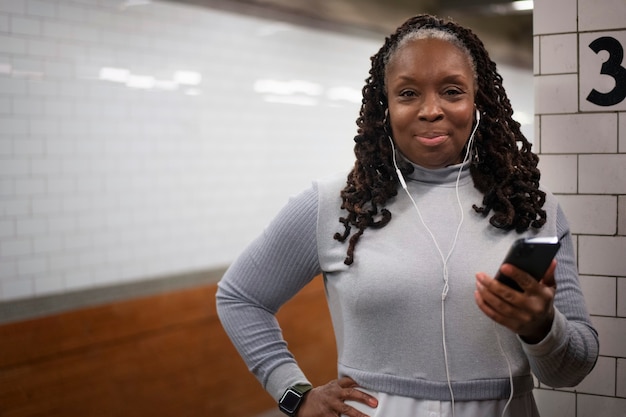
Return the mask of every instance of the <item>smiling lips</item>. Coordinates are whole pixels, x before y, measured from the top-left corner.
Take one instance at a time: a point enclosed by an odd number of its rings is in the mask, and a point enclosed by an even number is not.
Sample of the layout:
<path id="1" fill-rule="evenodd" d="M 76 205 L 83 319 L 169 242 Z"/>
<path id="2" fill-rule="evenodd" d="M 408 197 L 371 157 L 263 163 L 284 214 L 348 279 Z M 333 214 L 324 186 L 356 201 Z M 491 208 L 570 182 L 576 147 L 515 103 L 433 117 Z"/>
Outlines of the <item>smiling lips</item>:
<path id="1" fill-rule="evenodd" d="M 437 146 L 445 141 L 450 137 L 446 134 L 442 133 L 435 132 L 437 133 L 430 133 L 422 135 L 413 135 L 416 139 L 425 145 L 430 146 Z"/>

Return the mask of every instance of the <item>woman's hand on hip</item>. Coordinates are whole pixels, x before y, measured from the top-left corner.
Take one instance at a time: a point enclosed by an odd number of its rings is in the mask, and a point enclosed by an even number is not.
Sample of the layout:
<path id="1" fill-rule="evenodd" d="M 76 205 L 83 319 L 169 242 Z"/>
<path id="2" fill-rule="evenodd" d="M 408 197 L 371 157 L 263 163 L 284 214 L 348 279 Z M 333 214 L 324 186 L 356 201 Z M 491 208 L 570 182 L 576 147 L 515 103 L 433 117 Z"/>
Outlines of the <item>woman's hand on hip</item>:
<path id="1" fill-rule="evenodd" d="M 362 391 L 358 390 L 358 384 L 352 379 L 348 377 L 343 377 L 337 380 L 334 380 L 322 386 L 314 388 L 307 393 L 302 404 L 298 410 L 297 417 L 337 417 L 343 415 L 351 417 L 370 417 L 345 403 L 345 401 L 354 401 L 362 403 L 373 408 L 377 407 L 378 403 L 376 398 Z"/>
<path id="2" fill-rule="evenodd" d="M 542 279 L 537 281 L 527 273 L 507 263 L 501 266 L 500 272 L 516 281 L 525 292 L 519 292 L 509 287 L 481 272 L 476 274 L 476 284 L 475 299 L 480 310 L 493 320 L 513 331 L 528 343 L 539 343 L 550 331 L 554 317 L 554 308 L 553 303 L 556 287 L 554 276 L 557 261 L 553 260 L 551 265 Z"/>

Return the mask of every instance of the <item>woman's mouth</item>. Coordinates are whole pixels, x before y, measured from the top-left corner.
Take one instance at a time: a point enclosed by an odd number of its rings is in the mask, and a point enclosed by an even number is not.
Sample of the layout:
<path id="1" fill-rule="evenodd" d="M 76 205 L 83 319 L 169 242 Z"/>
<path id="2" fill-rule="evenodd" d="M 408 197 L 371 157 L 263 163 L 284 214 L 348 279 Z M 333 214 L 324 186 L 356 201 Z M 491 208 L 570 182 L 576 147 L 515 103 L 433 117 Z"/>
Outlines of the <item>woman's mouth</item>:
<path id="1" fill-rule="evenodd" d="M 436 134 L 416 135 L 415 138 L 421 143 L 428 146 L 436 146 L 442 143 L 447 140 L 449 136 L 445 134 L 440 134 Z"/>

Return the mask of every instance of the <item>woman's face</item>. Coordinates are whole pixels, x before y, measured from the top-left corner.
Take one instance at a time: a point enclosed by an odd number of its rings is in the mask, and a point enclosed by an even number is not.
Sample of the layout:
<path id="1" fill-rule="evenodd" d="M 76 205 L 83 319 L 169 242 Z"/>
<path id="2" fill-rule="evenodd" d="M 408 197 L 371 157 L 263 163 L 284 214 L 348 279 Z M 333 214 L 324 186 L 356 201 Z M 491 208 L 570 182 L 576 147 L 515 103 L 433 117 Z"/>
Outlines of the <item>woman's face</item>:
<path id="1" fill-rule="evenodd" d="M 461 162 L 463 148 L 470 135 L 475 115 L 474 101 L 476 92 L 473 70 L 466 54 L 450 42 L 438 39 L 421 39 L 410 41 L 398 50 L 387 65 L 386 78 L 390 124 L 395 143 L 404 156 L 417 165 L 431 169 L 443 167 Z"/>

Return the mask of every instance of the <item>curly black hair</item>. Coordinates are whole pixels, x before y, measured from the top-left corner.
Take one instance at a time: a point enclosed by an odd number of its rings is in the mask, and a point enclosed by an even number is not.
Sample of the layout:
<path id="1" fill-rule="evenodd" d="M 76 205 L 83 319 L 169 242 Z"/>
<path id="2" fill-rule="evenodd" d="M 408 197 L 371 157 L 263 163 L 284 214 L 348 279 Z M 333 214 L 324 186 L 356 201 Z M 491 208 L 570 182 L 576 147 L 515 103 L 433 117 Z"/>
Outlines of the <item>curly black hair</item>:
<path id="1" fill-rule="evenodd" d="M 546 214 L 542 207 L 545 202 L 545 193 L 539 189 L 538 156 L 531 151 L 531 144 L 520 131 L 520 124 L 512 118 L 513 110 L 502 84 L 502 79 L 482 42 L 472 31 L 453 22 L 428 15 L 419 15 L 409 19 L 397 29 L 395 33 L 387 37 L 383 46 L 371 59 L 372 65 L 362 91 L 363 97 L 359 115 L 356 122 L 358 128 L 354 150 L 356 161 L 347 178 L 346 187 L 341 191 L 342 207 L 348 215 L 339 219 L 344 227 L 343 233 L 335 233 L 334 238 L 341 242 L 349 241 L 345 265 L 353 264 L 355 247 L 366 228 L 381 228 L 388 224 L 392 216 L 385 204 L 398 193 L 399 184 L 392 158 L 392 150 L 386 129 L 387 99 L 385 85 L 386 65 L 401 41 L 411 34 L 426 29 L 448 33 L 458 40 L 470 54 L 476 72 L 477 90 L 474 104 L 481 112 L 480 126 L 475 135 L 474 151 L 470 165 L 470 171 L 474 185 L 484 196 L 481 206 L 473 204 L 473 209 L 487 217 L 491 213 L 489 223 L 497 228 L 522 232 L 531 228 L 540 228 L 545 224 Z M 405 176 L 413 171 L 411 164 L 403 164 L 400 169 Z"/>

